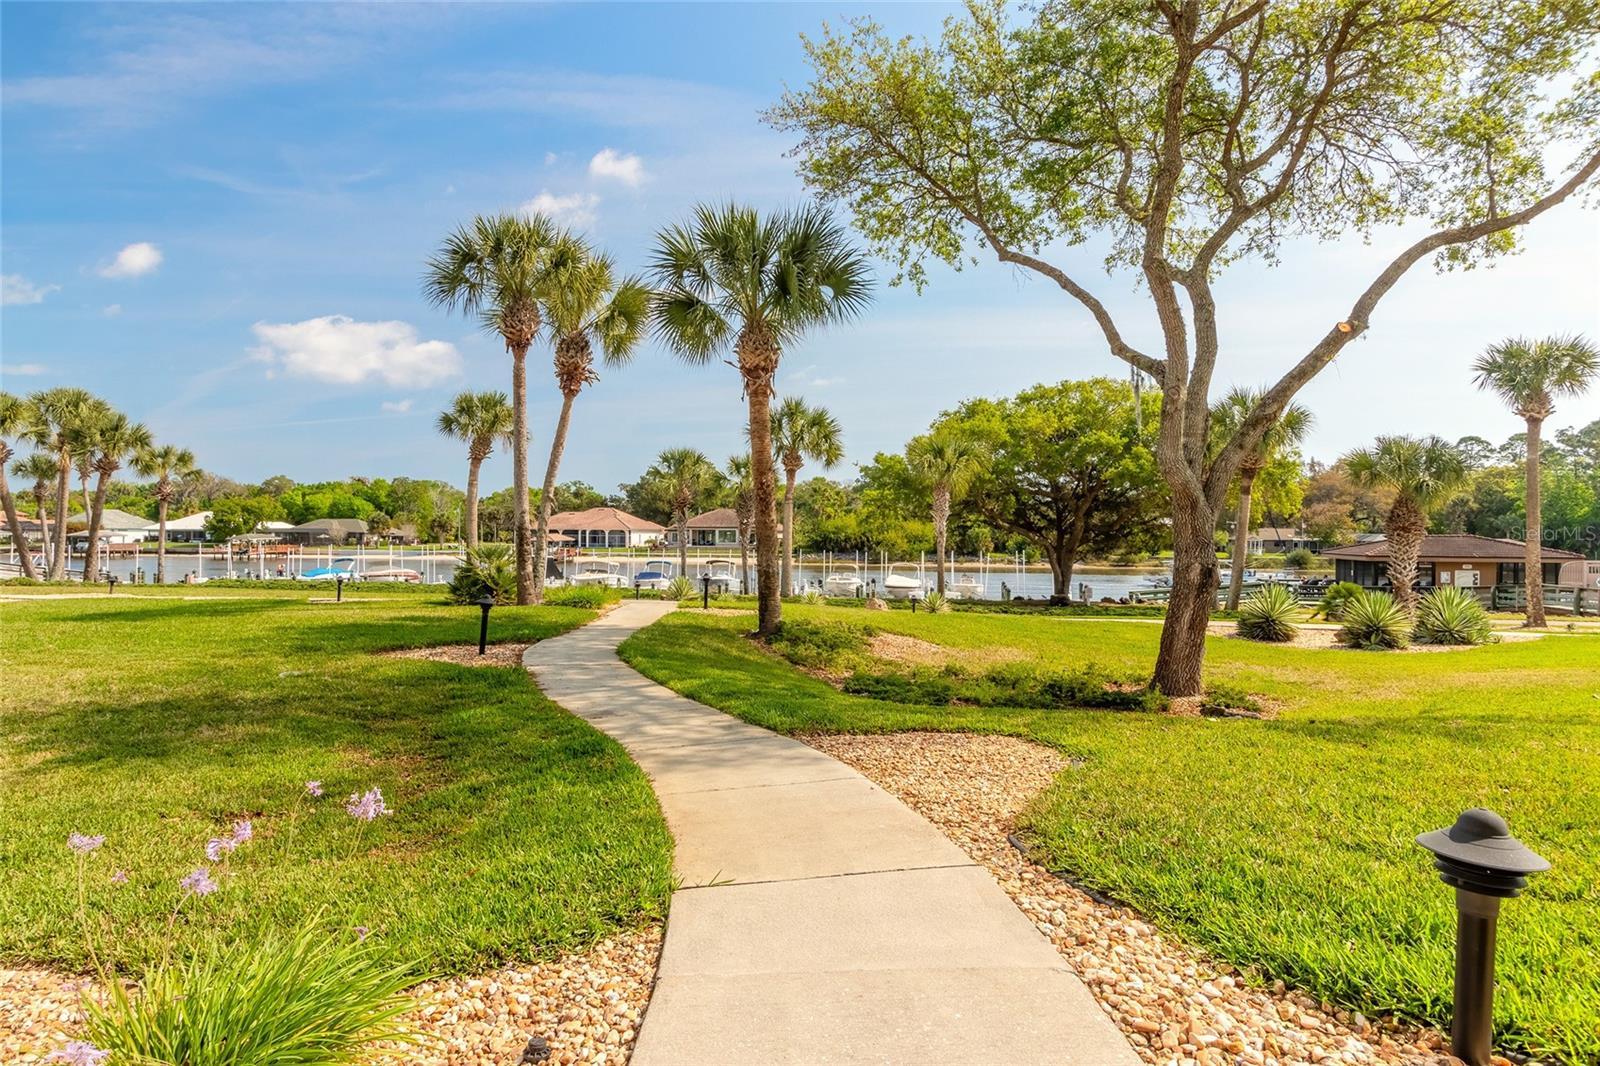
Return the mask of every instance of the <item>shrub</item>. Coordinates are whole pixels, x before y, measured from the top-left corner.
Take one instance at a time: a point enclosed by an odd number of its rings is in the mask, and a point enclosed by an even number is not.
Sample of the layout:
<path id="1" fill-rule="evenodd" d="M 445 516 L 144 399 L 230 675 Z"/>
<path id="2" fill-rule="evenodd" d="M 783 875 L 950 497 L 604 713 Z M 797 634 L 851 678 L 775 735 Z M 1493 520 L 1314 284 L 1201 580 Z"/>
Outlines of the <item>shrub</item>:
<path id="1" fill-rule="evenodd" d="M 1402 606 L 1388 593 L 1363 591 L 1347 601 L 1342 612 L 1343 626 L 1339 635 L 1340 641 L 1352 647 L 1370 650 L 1403 649 L 1408 643 L 1412 626 L 1411 619 Z"/>
<path id="2" fill-rule="evenodd" d="M 595 610 L 605 605 L 616 593 L 612 590 L 590 585 L 591 586 L 569 586 L 548 590 L 544 598 L 544 604 L 551 606 L 574 607 Z"/>
<path id="3" fill-rule="evenodd" d="M 936 592 L 930 592 L 922 599 L 923 607 L 930 613 L 950 613 L 951 605 L 947 597 Z"/>
<path id="4" fill-rule="evenodd" d="M 111 981 L 105 1002 L 84 998 L 88 1041 L 118 1062 L 182 1063 L 188 1066 L 231 1066 L 269 1062 L 315 1064 L 355 1061 L 378 1040 L 405 1039 L 410 1032 L 398 1019 L 413 1004 L 403 991 L 417 979 L 410 969 L 386 961 L 374 942 L 363 942 L 353 933 L 337 938 L 312 924 L 289 936 L 270 931 L 263 940 L 227 940 L 186 963 L 167 962 L 155 969 L 131 995 L 120 981 Z"/>
<path id="5" fill-rule="evenodd" d="M 813 588 L 807 588 L 800 596 L 800 601 L 808 605 L 819 605 L 825 603 L 825 599 L 824 595 L 820 590 Z"/>
<path id="6" fill-rule="evenodd" d="M 695 583 L 685 576 L 679 575 L 670 581 L 663 595 L 664 599 L 681 601 L 694 597 L 697 593 Z"/>
<path id="7" fill-rule="evenodd" d="M 893 671 L 878 672 L 858 669 L 842 684 L 845 692 L 887 702 L 936 706 L 947 706 L 956 700 L 956 685 L 948 677 L 923 671 L 908 673 Z"/>
<path id="8" fill-rule="evenodd" d="M 1424 597 L 1418 607 L 1414 636 L 1419 643 L 1438 645 L 1481 645 L 1495 641 L 1487 613 L 1475 595 L 1466 589 L 1454 587 L 1441 587 Z"/>
<path id="9" fill-rule="evenodd" d="M 1298 631 L 1292 620 L 1298 609 L 1298 601 L 1286 586 L 1272 583 L 1256 591 L 1239 606 L 1237 628 L 1240 635 L 1252 640 L 1271 642 L 1286 642 L 1292 640 Z"/>
<path id="10" fill-rule="evenodd" d="M 500 543 L 483 543 L 467 552 L 463 563 L 456 571 L 449 585 L 451 600 L 457 603 L 471 603 L 486 595 L 492 595 L 497 604 L 507 604 L 513 602 L 516 585 L 516 572 L 512 546 Z"/>
<path id="11" fill-rule="evenodd" d="M 1315 564 L 1316 555 L 1308 549 L 1302 547 L 1293 549 L 1284 555 L 1284 565 L 1290 569 L 1303 570 L 1312 568 Z"/>
<path id="12" fill-rule="evenodd" d="M 1264 710 L 1258 700 L 1244 689 L 1232 685 L 1218 684 L 1207 687 L 1200 701 L 1199 708 L 1202 714 L 1214 716 L 1243 713 L 1259 716 Z"/>
<path id="13" fill-rule="evenodd" d="M 1338 621 L 1342 619 L 1345 608 L 1350 601 L 1363 592 L 1362 587 L 1352 582 L 1338 582 L 1327 589 L 1313 614 L 1322 616 L 1331 621 Z"/>
<path id="14" fill-rule="evenodd" d="M 769 644 L 787 659 L 797 665 L 815 669 L 836 667 L 852 656 L 865 653 L 874 630 L 864 626 L 843 622 L 815 622 L 799 620 L 789 620 L 781 623 L 777 631 L 769 640 Z"/>

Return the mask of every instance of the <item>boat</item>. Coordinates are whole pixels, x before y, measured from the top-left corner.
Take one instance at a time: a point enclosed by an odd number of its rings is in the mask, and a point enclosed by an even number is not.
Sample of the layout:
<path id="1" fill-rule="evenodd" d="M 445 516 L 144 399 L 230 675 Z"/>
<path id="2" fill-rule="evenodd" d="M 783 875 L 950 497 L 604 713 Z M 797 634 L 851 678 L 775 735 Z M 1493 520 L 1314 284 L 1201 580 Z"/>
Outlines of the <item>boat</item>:
<path id="1" fill-rule="evenodd" d="M 864 587 L 859 567 L 853 563 L 834 563 L 831 572 L 823 579 L 823 589 L 827 595 L 843 597 L 859 597 Z"/>
<path id="2" fill-rule="evenodd" d="M 361 576 L 355 568 L 357 560 L 352 557 L 335 558 L 330 566 L 311 569 L 296 575 L 299 580 L 339 580 L 354 581 L 359 580 Z"/>
<path id="3" fill-rule="evenodd" d="M 736 591 L 738 584 L 737 565 L 732 559 L 710 559 L 703 562 L 697 580 L 703 583 L 706 578 L 710 579 L 710 591 L 720 593 L 730 593 Z"/>
<path id="4" fill-rule="evenodd" d="M 903 600 L 908 599 L 913 595 L 919 595 L 922 591 L 922 583 L 914 577 L 894 572 L 895 566 L 908 564 L 891 564 L 889 571 L 882 582 L 883 593 L 886 598 Z"/>
<path id="5" fill-rule="evenodd" d="M 421 573 L 413 569 L 400 567 L 391 567 L 382 569 L 365 571 L 360 578 L 365 581 L 420 584 L 423 578 Z"/>
<path id="6" fill-rule="evenodd" d="M 619 563 L 606 559 L 597 557 L 575 558 L 574 563 L 579 570 L 569 578 L 569 583 L 576 586 L 621 587 L 624 582 Z"/>
<path id="7" fill-rule="evenodd" d="M 946 585 L 946 594 L 950 599 L 975 600 L 984 598 L 986 592 L 984 584 L 970 573 L 963 573 L 958 575 Z"/>
<path id="8" fill-rule="evenodd" d="M 660 559 L 645 560 L 642 568 L 633 576 L 633 583 L 637 588 L 664 591 L 670 586 L 675 570 L 672 561 Z"/>

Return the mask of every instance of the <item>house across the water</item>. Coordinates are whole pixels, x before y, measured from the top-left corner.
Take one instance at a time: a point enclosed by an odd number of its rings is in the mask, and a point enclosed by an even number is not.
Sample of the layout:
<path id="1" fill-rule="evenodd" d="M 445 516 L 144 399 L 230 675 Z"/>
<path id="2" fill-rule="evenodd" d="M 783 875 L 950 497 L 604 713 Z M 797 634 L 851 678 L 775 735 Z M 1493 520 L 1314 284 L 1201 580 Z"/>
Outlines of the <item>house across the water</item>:
<path id="1" fill-rule="evenodd" d="M 612 548 L 645 547 L 661 540 L 666 531 L 661 525 L 612 507 L 595 507 L 582 510 L 562 512 L 551 515 L 549 522 L 550 531 L 569 537 L 576 548 Z"/>
<path id="2" fill-rule="evenodd" d="M 731 508 L 719 508 L 690 517 L 687 521 L 688 545 L 692 547 L 728 547 L 737 548 L 739 544 L 739 526 L 737 512 Z M 677 529 L 668 529 L 666 536 L 666 542 L 676 548 L 678 541 Z M 749 542 L 754 545 L 753 530 Z"/>
<path id="3" fill-rule="evenodd" d="M 1465 534 L 1429 534 L 1423 540 L 1418 559 L 1418 583 L 1423 587 L 1452 585 L 1471 588 L 1516 587 L 1524 585 L 1524 545 L 1522 541 Z M 1387 586 L 1388 540 L 1374 539 L 1352 545 L 1324 550 L 1321 556 L 1334 560 L 1337 581 L 1350 581 L 1368 588 Z M 1543 585 L 1583 586 L 1586 570 L 1584 557 L 1576 552 L 1545 547 L 1542 552 Z"/>

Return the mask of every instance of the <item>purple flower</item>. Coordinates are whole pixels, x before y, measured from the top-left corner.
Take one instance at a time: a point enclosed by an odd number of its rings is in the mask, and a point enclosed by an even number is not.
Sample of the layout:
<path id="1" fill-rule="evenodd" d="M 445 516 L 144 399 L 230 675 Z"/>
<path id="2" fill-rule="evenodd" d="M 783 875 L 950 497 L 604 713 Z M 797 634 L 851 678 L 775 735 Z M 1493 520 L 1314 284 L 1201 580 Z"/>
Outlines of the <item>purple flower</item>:
<path id="1" fill-rule="evenodd" d="M 129 876 L 126 870 L 122 869 L 117 869 L 111 876 L 110 881 L 114 884 L 121 884 L 125 883 L 129 880 Z"/>
<path id="2" fill-rule="evenodd" d="M 231 839 L 219 838 L 211 838 L 205 847 L 205 853 L 208 860 L 213 863 L 219 862 L 223 854 L 232 850 L 235 846 Z"/>
<path id="3" fill-rule="evenodd" d="M 80 855 L 86 855 L 98 849 L 106 839 L 104 835 L 95 835 L 91 836 L 74 832 L 69 835 L 67 843 L 70 849 Z"/>
<path id="4" fill-rule="evenodd" d="M 253 838 L 253 828 L 250 820 L 246 819 L 235 822 L 232 834 L 232 841 L 235 846 L 248 842 Z"/>
<path id="5" fill-rule="evenodd" d="M 322 782 L 315 780 L 305 782 L 306 792 L 313 798 L 321 797 L 323 794 Z"/>
<path id="6" fill-rule="evenodd" d="M 367 937 L 369 933 L 368 927 L 364 926 L 356 926 L 353 930 L 357 936 L 359 941 L 364 941 Z"/>
<path id="7" fill-rule="evenodd" d="M 46 1061 L 67 1063 L 71 1066 L 99 1066 L 108 1057 L 109 1053 L 86 1041 L 71 1041 L 62 1048 L 52 1052 L 46 1057 Z"/>
<path id="8" fill-rule="evenodd" d="M 386 806 L 379 788 L 375 787 L 363 794 L 352 793 L 345 804 L 345 809 L 352 817 L 369 822 L 380 816 L 391 813 Z"/>
<path id="9" fill-rule="evenodd" d="M 180 886 L 188 892 L 200 896 L 208 895 L 216 891 L 219 886 L 211 877 L 209 868 L 202 867 L 195 870 L 180 880 Z"/>

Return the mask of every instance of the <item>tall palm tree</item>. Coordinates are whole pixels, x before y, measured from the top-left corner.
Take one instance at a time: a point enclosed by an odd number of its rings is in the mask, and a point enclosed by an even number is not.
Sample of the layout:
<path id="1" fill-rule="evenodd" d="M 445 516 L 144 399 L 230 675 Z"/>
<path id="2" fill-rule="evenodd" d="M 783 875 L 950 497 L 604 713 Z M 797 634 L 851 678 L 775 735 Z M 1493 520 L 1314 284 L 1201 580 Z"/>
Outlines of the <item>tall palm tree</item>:
<path id="1" fill-rule="evenodd" d="M 553 438 L 540 499 L 534 549 L 534 602 L 542 602 L 549 521 L 574 402 L 584 386 L 598 380 L 593 361 L 593 348 L 598 343 L 604 363 L 611 368 L 624 366 L 645 334 L 648 322 L 651 293 L 642 281 L 631 276 L 617 281 L 611 257 L 596 253 L 581 241 L 570 238 L 559 243 L 554 253 L 552 282 L 543 304 L 543 313 L 554 337 L 554 371 L 563 402 Z"/>
<path id="2" fill-rule="evenodd" d="M 730 483 L 736 517 L 740 554 L 741 591 L 748 595 L 749 579 L 749 545 L 754 519 L 755 498 L 751 468 L 750 456 L 746 454 L 728 458 L 726 473 Z"/>
<path id="3" fill-rule="evenodd" d="M 1542 506 L 1540 486 L 1541 438 L 1543 421 L 1555 411 L 1555 398 L 1581 395 L 1600 374 L 1600 349 L 1581 336 L 1556 336 L 1535 340 L 1515 337 L 1490 347 L 1474 364 L 1477 386 L 1497 393 L 1526 423 L 1525 479 L 1526 505 L 1525 555 L 1524 566 L 1528 626 L 1544 626 L 1546 622 L 1542 591 Z"/>
<path id="4" fill-rule="evenodd" d="M 469 550 L 478 545 L 478 503 L 480 470 L 483 462 L 492 452 L 495 444 L 512 438 L 515 419 L 506 393 L 497 391 L 472 392 L 464 391 L 454 398 L 450 407 L 438 415 L 436 426 L 441 434 L 464 442 L 468 445 L 469 473 L 466 486 L 464 539 Z"/>
<path id="5" fill-rule="evenodd" d="M 930 485 L 932 497 L 932 516 L 937 560 L 936 590 L 941 596 L 945 594 L 947 537 L 948 525 L 953 500 L 964 492 L 987 454 L 981 442 L 966 434 L 945 429 L 915 438 L 908 447 L 908 461 L 913 470 Z"/>
<path id="6" fill-rule="evenodd" d="M 1415 602 L 1414 589 L 1419 551 L 1426 532 L 1428 510 L 1448 497 L 1467 479 L 1467 466 L 1459 450 L 1440 437 L 1379 436 L 1373 448 L 1353 451 L 1343 459 L 1348 475 L 1357 486 L 1365 489 L 1390 488 L 1397 494 L 1385 521 L 1388 553 L 1387 573 L 1395 598 L 1409 610 Z"/>
<path id="7" fill-rule="evenodd" d="M 19 553 L 23 576 L 31 580 L 37 579 L 38 575 L 34 565 L 29 543 L 24 533 L 7 477 L 6 469 L 14 454 L 8 438 L 17 439 L 21 437 L 29 416 L 23 400 L 11 393 L 0 391 L 0 504 L 3 508 L 13 545 Z"/>
<path id="8" fill-rule="evenodd" d="M 658 482 L 671 504 L 673 525 L 678 535 L 679 574 L 687 576 L 688 519 L 697 503 L 717 479 L 718 471 L 703 453 L 691 448 L 673 448 L 662 451 L 646 474 L 647 479 Z"/>
<path id="9" fill-rule="evenodd" d="M 825 468 L 831 468 L 843 459 L 841 428 L 836 418 L 824 408 L 808 406 L 801 397 L 791 397 L 783 400 L 772 412 L 771 419 L 773 448 L 785 472 L 782 523 L 782 546 L 780 588 L 787 594 L 794 591 L 792 576 L 794 548 L 794 497 L 798 474 L 807 459 L 818 462 Z"/>
<path id="10" fill-rule="evenodd" d="M 423 289 L 433 304 L 479 317 L 485 329 L 501 336 L 512 360 L 514 538 L 517 572 L 517 605 L 530 604 L 533 596 L 533 559 L 530 547 L 526 355 L 542 326 L 541 305 L 551 284 L 553 248 L 563 236 L 545 216 L 481 215 L 446 238 L 437 253 L 427 262 Z"/>
<path id="11" fill-rule="evenodd" d="M 849 242 L 846 231 L 818 207 L 807 207 L 762 218 L 752 207 L 699 205 L 688 222 L 657 234 L 653 265 L 658 292 L 654 315 L 659 332 L 678 354 L 692 363 L 707 363 L 730 347 L 746 394 L 754 487 L 758 585 L 758 631 L 765 636 L 774 633 L 782 618 L 770 414 L 774 379 L 784 346 L 814 327 L 850 319 L 862 311 L 870 299 L 867 261 Z"/>
<path id="12" fill-rule="evenodd" d="M 57 463 L 55 457 L 43 452 L 35 452 L 27 457 L 14 461 L 11 470 L 20 478 L 32 482 L 36 518 L 40 522 L 42 552 L 46 567 L 46 574 L 50 573 L 50 561 L 53 557 L 51 545 L 51 531 L 49 515 L 51 500 L 51 487 L 57 476 Z"/>
<path id="13" fill-rule="evenodd" d="M 140 476 L 156 478 L 154 493 L 158 506 L 158 536 L 156 584 L 164 584 L 168 509 L 177 492 L 177 483 L 197 473 L 194 454 L 190 451 L 171 445 L 147 447 L 134 457 L 134 469 Z"/>
<path id="14" fill-rule="evenodd" d="M 1264 468 L 1305 439 L 1314 421 L 1310 411 L 1298 403 L 1290 403 L 1280 414 L 1255 447 L 1241 459 L 1238 475 L 1238 500 L 1236 509 L 1232 550 L 1232 567 L 1227 603 L 1227 610 L 1238 610 L 1246 566 L 1254 482 Z M 1231 440 L 1260 402 L 1263 393 L 1249 388 L 1235 387 L 1211 408 L 1212 440 L 1220 444 Z"/>
<path id="15" fill-rule="evenodd" d="M 112 478 L 128 459 L 136 456 L 153 445 L 151 433 L 143 424 L 130 421 L 125 414 L 108 409 L 90 424 L 87 453 L 97 477 L 92 505 L 88 513 L 88 538 L 86 550 L 84 580 L 88 583 L 98 572 L 100 560 L 98 539 L 107 495 Z"/>
<path id="16" fill-rule="evenodd" d="M 67 570 L 66 539 L 67 513 L 70 506 L 70 478 L 81 443 L 84 424 L 94 416 L 98 400 L 82 388 L 61 387 L 36 393 L 30 397 L 27 408 L 30 418 L 24 433 L 29 440 L 53 457 L 56 463 L 56 482 L 54 498 L 56 509 L 56 525 L 49 569 L 50 580 L 62 580 Z"/>

